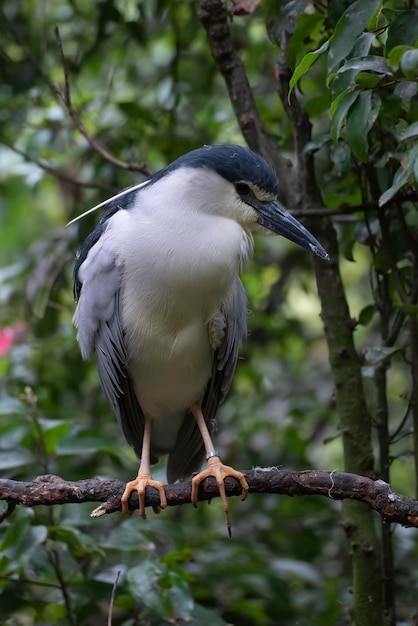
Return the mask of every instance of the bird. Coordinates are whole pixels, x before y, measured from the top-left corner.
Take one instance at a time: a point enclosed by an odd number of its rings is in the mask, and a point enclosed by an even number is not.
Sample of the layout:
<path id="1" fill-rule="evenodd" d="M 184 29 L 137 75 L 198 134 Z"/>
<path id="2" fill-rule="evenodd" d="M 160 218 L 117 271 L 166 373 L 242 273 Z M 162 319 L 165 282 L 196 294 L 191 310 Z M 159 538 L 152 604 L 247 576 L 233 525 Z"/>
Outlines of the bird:
<path id="1" fill-rule="evenodd" d="M 241 485 L 243 499 L 247 496 L 249 487 L 243 473 L 223 464 L 212 440 L 218 408 L 230 390 L 241 345 L 246 337 L 247 298 L 239 276 L 244 261 L 253 251 L 253 232 L 280 235 L 324 259 L 330 258 L 317 239 L 278 202 L 279 185 L 275 169 L 260 155 L 240 145 L 217 144 L 203 146 L 183 155 L 144 181 L 126 189 L 87 212 L 106 206 L 105 212 L 78 252 L 74 270 L 74 291 L 77 304 L 73 319 L 82 356 L 86 360 L 95 352 L 99 378 L 104 393 L 118 420 L 125 437 L 140 461 L 137 478 L 128 482 L 121 500 L 122 512 L 131 514 L 128 497 L 137 490 L 140 514 L 144 519 L 146 487 L 154 487 L 159 493 L 161 509 L 167 505 L 163 482 L 152 478 L 151 467 L 162 456 L 168 455 L 167 478 L 169 483 L 192 476 L 191 502 L 197 503 L 199 484 L 209 476 L 216 478 L 229 532 L 231 525 L 224 481 L 227 476 L 235 477 Z M 199 471 L 206 456 L 207 467 Z"/>

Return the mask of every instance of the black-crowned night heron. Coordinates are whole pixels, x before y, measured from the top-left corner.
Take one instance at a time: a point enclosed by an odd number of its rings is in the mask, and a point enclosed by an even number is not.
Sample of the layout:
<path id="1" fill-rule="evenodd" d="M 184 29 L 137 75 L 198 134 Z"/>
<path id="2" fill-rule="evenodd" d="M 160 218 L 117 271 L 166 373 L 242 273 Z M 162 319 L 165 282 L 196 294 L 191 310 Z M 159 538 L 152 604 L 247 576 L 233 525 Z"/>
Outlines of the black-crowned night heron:
<path id="1" fill-rule="evenodd" d="M 224 484 L 225 477 L 233 476 L 241 482 L 243 499 L 247 496 L 248 486 L 243 474 L 223 464 L 214 447 L 211 436 L 217 410 L 230 388 L 241 344 L 246 335 L 247 300 L 239 275 L 242 262 L 253 250 L 252 231 L 279 234 L 327 260 L 328 255 L 316 239 L 277 202 L 278 182 L 274 170 L 261 156 L 243 147 L 232 145 L 214 145 L 201 148 L 184 155 L 142 183 L 124 191 L 108 201 L 108 210 L 82 246 L 75 266 L 75 290 L 78 300 L 74 321 L 78 331 L 77 336 L 83 359 L 95 351 L 99 375 L 104 392 L 118 419 L 125 437 L 140 459 L 139 476 L 127 484 L 122 500 L 122 511 L 129 513 L 128 498 L 133 491 L 138 491 L 140 515 L 145 518 L 145 488 L 150 485 L 159 491 L 161 507 L 167 506 L 163 483 L 152 479 L 149 466 L 168 453 L 167 479 L 171 483 L 200 469 L 204 455 L 209 466 L 192 478 L 192 503 L 198 500 L 198 485 L 209 475 L 216 479 L 229 526 L 228 507 Z"/>

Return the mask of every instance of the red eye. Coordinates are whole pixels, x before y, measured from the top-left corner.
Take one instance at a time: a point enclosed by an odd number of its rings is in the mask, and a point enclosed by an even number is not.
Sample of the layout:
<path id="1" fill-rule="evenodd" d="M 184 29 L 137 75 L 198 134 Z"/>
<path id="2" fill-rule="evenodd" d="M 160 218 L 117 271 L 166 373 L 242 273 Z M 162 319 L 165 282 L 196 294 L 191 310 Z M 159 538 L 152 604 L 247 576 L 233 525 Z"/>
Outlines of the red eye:
<path id="1" fill-rule="evenodd" d="M 251 191 L 250 186 L 245 183 L 243 183 L 239 182 L 241 183 L 236 183 L 235 186 L 237 193 L 241 196 L 243 196 L 248 195 Z"/>

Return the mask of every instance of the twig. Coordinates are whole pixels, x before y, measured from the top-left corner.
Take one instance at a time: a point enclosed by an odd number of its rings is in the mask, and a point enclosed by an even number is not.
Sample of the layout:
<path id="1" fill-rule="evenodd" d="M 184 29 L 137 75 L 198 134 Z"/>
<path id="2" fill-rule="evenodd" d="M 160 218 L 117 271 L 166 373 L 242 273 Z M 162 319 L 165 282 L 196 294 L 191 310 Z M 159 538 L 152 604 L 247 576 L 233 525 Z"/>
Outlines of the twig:
<path id="1" fill-rule="evenodd" d="M 63 598 L 65 606 L 66 612 L 66 616 L 70 625 L 71 626 L 76 626 L 76 621 L 73 610 L 72 605 L 71 598 L 66 580 L 64 578 L 61 567 L 59 554 L 56 549 L 52 549 L 48 551 L 49 560 L 52 566 L 56 575 Z"/>
<path id="2" fill-rule="evenodd" d="M 61 590 L 61 586 L 59 584 L 22 577 L 17 578 L 12 576 L 0 575 L 0 581 L 6 581 L 13 584 L 19 585 L 23 584 L 34 585 L 41 587 L 43 587 Z"/>
<path id="3" fill-rule="evenodd" d="M 112 590 L 110 603 L 109 608 L 107 626 L 112 626 L 112 618 L 113 608 L 115 597 L 116 590 L 121 572 L 120 573 L 120 569 L 117 573 L 116 578 L 114 582 Z"/>
<path id="4" fill-rule="evenodd" d="M 96 189 L 101 190 L 107 193 L 114 193 L 115 189 L 109 186 L 94 182 L 81 181 L 68 176 L 60 171 L 60 170 L 49 165 L 44 161 L 31 156 L 24 151 L 9 143 L 2 138 L 0 142 L 2 144 L 17 154 L 18 154 L 26 161 L 36 165 L 49 174 L 55 177 L 62 182 L 82 188 L 91 189 Z"/>
<path id="5" fill-rule="evenodd" d="M 17 505 L 17 503 L 12 501 L 8 501 L 6 509 L 0 514 L 0 523 L 1 523 L 11 515 L 14 511 Z"/>
<path id="6" fill-rule="evenodd" d="M 56 85 L 44 71 L 42 65 L 34 56 L 32 50 L 30 50 L 24 37 L 19 30 L 13 20 L 9 19 L 0 6 L 0 17 L 6 23 L 8 31 L 12 34 L 16 41 L 23 49 L 40 79 L 47 85 L 53 95 L 61 101 L 69 114 L 75 128 L 79 130 L 93 150 L 98 153 L 108 161 L 120 169 L 139 172 L 147 176 L 151 173 L 145 163 L 125 162 L 120 160 L 115 157 L 96 140 L 92 138 L 78 116 L 72 105 L 70 88 L 69 73 L 58 28 L 55 28 L 55 35 L 57 42 L 64 74 L 64 94 L 63 96 Z M 62 175 L 58 176 L 54 170 L 50 170 L 43 166 L 41 162 L 37 162 L 39 166 L 65 181 L 67 179 Z M 30 156 L 28 160 L 35 162 Z M 80 186 L 89 186 L 84 183 Z M 71 178 L 67 182 L 72 183 Z"/>
<path id="7" fill-rule="evenodd" d="M 54 87 L 55 94 L 59 97 L 66 109 L 74 126 L 84 137 L 92 149 L 98 153 L 109 162 L 121 169 L 131 171 L 136 171 L 148 176 L 150 173 L 145 163 L 125 162 L 120 160 L 113 155 L 97 140 L 89 134 L 74 108 L 72 102 L 70 85 L 69 72 L 58 27 L 56 25 L 54 32 L 58 47 L 64 75 L 64 94 L 56 87 Z"/>
<path id="8" fill-rule="evenodd" d="M 330 471 L 294 471 L 259 468 L 243 472 L 250 487 L 250 493 L 264 493 L 297 496 L 319 495 L 338 500 L 348 499 L 361 501 L 380 514 L 385 521 L 418 528 L 418 501 L 393 493 L 387 483 L 355 474 L 333 471 L 331 476 Z M 49 505 L 60 505 L 68 503 L 103 502 L 96 510 L 95 516 L 121 511 L 120 499 L 125 489 L 125 482 L 117 480 L 102 480 L 95 478 L 70 483 L 55 475 L 38 476 L 33 482 L 23 482 L 0 478 L 0 499 L 27 506 Z M 177 506 L 191 503 L 191 480 L 166 486 L 165 490 L 168 506 Z M 199 489 L 199 500 L 203 501 L 218 497 L 219 493 L 214 479 L 206 479 Z M 241 496 L 241 487 L 235 479 L 227 478 L 225 482 L 227 496 Z M 147 488 L 146 506 L 159 506 L 159 494 L 153 488 Z M 138 499 L 135 493 L 130 497 L 129 506 L 133 510 L 138 508 Z"/>

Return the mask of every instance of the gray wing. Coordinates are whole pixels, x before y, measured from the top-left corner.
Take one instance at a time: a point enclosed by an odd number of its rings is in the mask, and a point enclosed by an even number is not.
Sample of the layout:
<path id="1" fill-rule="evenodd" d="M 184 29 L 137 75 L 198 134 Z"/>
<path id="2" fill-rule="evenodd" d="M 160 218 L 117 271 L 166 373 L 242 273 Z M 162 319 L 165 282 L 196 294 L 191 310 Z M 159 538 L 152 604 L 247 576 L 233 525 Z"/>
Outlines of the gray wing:
<path id="1" fill-rule="evenodd" d="M 75 269 L 75 291 L 78 298 L 78 302 L 73 321 L 78 330 L 77 337 L 83 358 L 86 359 L 95 351 L 100 382 L 106 397 L 114 411 L 127 441 L 134 449 L 140 458 L 144 428 L 144 416 L 135 395 L 133 384 L 128 371 L 126 350 L 121 320 L 120 288 L 122 279 L 122 268 L 113 250 L 102 224 L 101 231 L 94 237 L 90 237 L 80 252 Z M 158 460 L 153 457 L 152 462 Z"/>
<path id="2" fill-rule="evenodd" d="M 212 374 L 205 391 L 202 403 L 202 411 L 212 435 L 216 425 L 215 417 L 219 406 L 225 399 L 230 389 L 237 364 L 239 350 L 247 333 L 247 298 L 241 280 L 237 278 L 227 300 L 222 305 L 216 320 L 216 327 L 215 331 L 219 336 L 213 359 Z M 175 449 L 169 456 L 167 471 L 168 482 L 172 483 L 179 478 L 184 478 L 189 476 L 200 468 L 205 455 L 205 451 L 200 432 L 190 410 L 186 415 L 178 435 Z"/>

